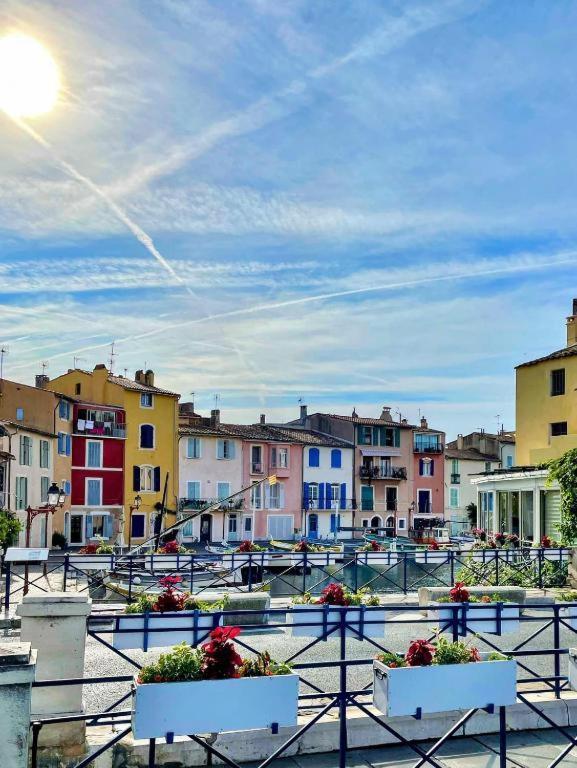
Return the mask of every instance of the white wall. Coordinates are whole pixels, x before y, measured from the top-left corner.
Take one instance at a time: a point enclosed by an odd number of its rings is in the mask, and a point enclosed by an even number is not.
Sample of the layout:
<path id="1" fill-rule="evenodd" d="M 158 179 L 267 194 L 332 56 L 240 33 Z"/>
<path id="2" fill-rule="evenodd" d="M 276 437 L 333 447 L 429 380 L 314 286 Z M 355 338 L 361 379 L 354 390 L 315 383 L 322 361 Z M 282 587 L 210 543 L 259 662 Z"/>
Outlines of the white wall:
<path id="1" fill-rule="evenodd" d="M 346 484 L 346 495 L 348 511 L 339 508 L 340 524 L 349 528 L 352 524 L 352 512 L 350 512 L 350 504 L 354 493 L 353 464 L 354 448 L 340 448 L 341 454 L 341 468 L 331 467 L 331 455 L 332 447 L 318 446 L 305 446 L 303 454 L 303 483 Z M 330 530 L 331 510 L 309 509 L 307 513 L 306 529 L 303 534 L 309 536 L 309 517 L 311 513 L 317 515 L 318 523 L 318 538 L 328 538 L 333 536 Z M 319 467 L 310 467 L 308 455 L 311 447 L 317 447 L 319 451 Z M 340 538 L 350 538 L 351 533 L 343 533 Z"/>
<path id="2" fill-rule="evenodd" d="M 470 482 L 473 476 L 485 471 L 485 460 L 479 460 L 459 459 L 460 484 L 451 483 L 452 469 L 452 458 L 445 458 L 445 521 L 465 521 L 468 526 L 452 526 L 454 533 L 469 526 L 466 508 L 470 503 L 477 504 L 477 488 Z M 451 506 L 451 489 L 458 489 L 458 507 Z M 490 469 L 498 469 L 500 465 L 498 461 L 493 461 Z"/>

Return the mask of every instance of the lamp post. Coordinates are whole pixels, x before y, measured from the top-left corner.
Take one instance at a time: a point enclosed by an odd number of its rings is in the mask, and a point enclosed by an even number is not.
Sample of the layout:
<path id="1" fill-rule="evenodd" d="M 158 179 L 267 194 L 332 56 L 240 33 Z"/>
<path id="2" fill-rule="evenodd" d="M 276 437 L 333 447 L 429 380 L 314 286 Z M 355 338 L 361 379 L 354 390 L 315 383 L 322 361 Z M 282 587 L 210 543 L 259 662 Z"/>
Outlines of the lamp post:
<path id="1" fill-rule="evenodd" d="M 139 510 L 142 500 L 140 495 L 136 495 L 134 499 L 134 503 L 129 506 L 129 523 L 128 542 L 128 546 L 129 552 L 131 548 L 132 528 L 132 515 L 134 510 Z"/>
<path id="2" fill-rule="evenodd" d="M 66 495 L 63 489 L 59 489 L 58 485 L 53 482 L 48 490 L 47 499 L 47 503 L 44 507 L 33 508 L 29 505 L 26 510 L 25 544 L 26 548 L 30 547 L 32 523 L 35 518 L 40 515 L 46 515 L 47 519 L 49 514 L 54 514 L 57 507 L 62 507 L 65 501 Z M 29 589 L 29 565 L 27 561 L 25 568 L 23 594 L 26 595 Z M 44 566 L 44 573 L 46 573 L 46 563 Z"/>

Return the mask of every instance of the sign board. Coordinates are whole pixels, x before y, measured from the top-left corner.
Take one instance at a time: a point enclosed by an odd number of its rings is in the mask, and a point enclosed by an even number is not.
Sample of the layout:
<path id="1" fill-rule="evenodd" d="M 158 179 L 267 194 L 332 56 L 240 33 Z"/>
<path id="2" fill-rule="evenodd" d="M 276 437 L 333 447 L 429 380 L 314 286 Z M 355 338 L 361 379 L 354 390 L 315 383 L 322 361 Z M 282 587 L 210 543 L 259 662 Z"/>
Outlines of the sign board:
<path id="1" fill-rule="evenodd" d="M 4 559 L 7 562 L 36 562 L 48 560 L 49 552 L 49 548 L 35 548 L 13 547 L 8 548 Z"/>

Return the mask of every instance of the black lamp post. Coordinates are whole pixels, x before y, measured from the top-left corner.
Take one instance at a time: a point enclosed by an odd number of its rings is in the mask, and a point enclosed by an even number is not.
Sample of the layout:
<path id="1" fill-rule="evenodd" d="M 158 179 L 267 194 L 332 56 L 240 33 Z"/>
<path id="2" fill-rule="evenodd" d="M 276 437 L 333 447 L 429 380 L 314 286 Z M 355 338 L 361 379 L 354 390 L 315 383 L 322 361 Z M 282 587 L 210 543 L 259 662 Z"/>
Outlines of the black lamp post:
<path id="1" fill-rule="evenodd" d="M 128 549 L 131 550 L 132 528 L 132 515 L 134 510 L 139 510 L 142 500 L 140 495 L 136 495 L 134 499 L 134 503 L 129 507 L 129 521 L 128 544 Z"/>
<path id="2" fill-rule="evenodd" d="M 25 544 L 26 548 L 30 548 L 31 530 L 33 521 L 37 516 L 42 515 L 54 514 L 56 508 L 63 506 L 66 496 L 63 489 L 59 489 L 58 485 L 53 482 L 48 490 L 47 499 L 47 503 L 44 507 L 33 508 L 29 505 L 26 510 L 26 527 Z M 28 593 L 29 585 L 29 566 L 26 562 L 23 592 L 24 596 Z"/>

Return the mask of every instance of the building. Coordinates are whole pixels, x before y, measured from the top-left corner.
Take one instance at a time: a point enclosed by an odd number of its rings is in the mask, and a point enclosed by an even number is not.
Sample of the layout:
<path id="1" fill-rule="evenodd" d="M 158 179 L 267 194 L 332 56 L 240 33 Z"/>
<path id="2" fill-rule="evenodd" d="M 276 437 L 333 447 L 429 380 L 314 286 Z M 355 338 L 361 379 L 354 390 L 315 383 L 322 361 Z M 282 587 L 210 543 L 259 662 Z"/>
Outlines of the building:
<path id="1" fill-rule="evenodd" d="M 409 523 L 409 528 L 416 531 L 420 529 L 444 524 L 444 453 L 445 433 L 429 428 L 427 420 L 423 417 L 420 421 L 420 426 L 413 429 L 412 461 L 413 465 L 412 475 L 414 484 Z"/>
<path id="2" fill-rule="evenodd" d="M 483 472 L 490 472 L 502 467 L 510 468 L 514 465 L 515 443 L 515 433 L 502 430 L 497 434 L 486 433 L 483 429 L 466 435 L 458 435 L 457 439 L 448 443 L 445 453 L 445 519 L 450 523 L 452 531 L 456 534 L 472 526 L 467 509 L 471 504 L 478 505 L 477 487 L 471 482 L 471 478 Z"/>
<path id="3" fill-rule="evenodd" d="M 64 513 L 70 508 L 71 466 L 70 460 L 71 404 L 70 398 L 55 392 L 44 389 L 47 377 L 37 376 L 36 387 L 4 379 L 0 383 L 0 451 L 2 458 L 0 462 L 0 489 L 3 507 L 15 512 L 25 525 L 27 507 L 37 508 L 47 503 L 48 489 L 53 482 L 66 493 L 65 507 L 57 509 L 54 515 L 38 516 L 33 525 L 31 533 L 32 546 L 50 546 L 52 531 L 63 530 Z M 25 531 L 20 536 L 20 545 L 25 544 Z M 65 447 L 61 454 L 58 449 L 61 444 Z M 62 442 L 57 438 L 61 433 L 64 437 Z"/>
<path id="4" fill-rule="evenodd" d="M 127 542 L 126 519 L 132 518 L 131 543 L 138 543 L 153 534 L 159 513 L 164 510 L 169 523 L 175 519 L 178 503 L 178 394 L 156 387 L 153 370 L 137 371 L 134 379 L 110 373 L 103 364 L 99 364 L 91 371 L 73 369 L 51 381 L 51 386 L 85 402 L 109 408 L 111 412 L 124 412 L 125 424 L 123 487 L 122 507 L 115 513 L 114 529 L 123 532 L 123 542 Z M 134 509 L 137 495 L 141 499 L 138 513 Z"/>
<path id="5" fill-rule="evenodd" d="M 520 364 L 516 369 L 516 425 L 515 466 L 481 474 L 472 479 L 478 494 L 478 524 L 492 531 L 508 531 L 531 541 L 538 541 L 544 534 L 556 538 L 561 515 L 560 494 L 557 484 L 547 484 L 547 471 L 541 464 L 559 457 L 577 446 L 577 413 L 574 407 L 574 393 L 577 388 L 577 299 L 573 299 L 573 314 L 566 318 L 566 346 L 548 355 Z"/>

